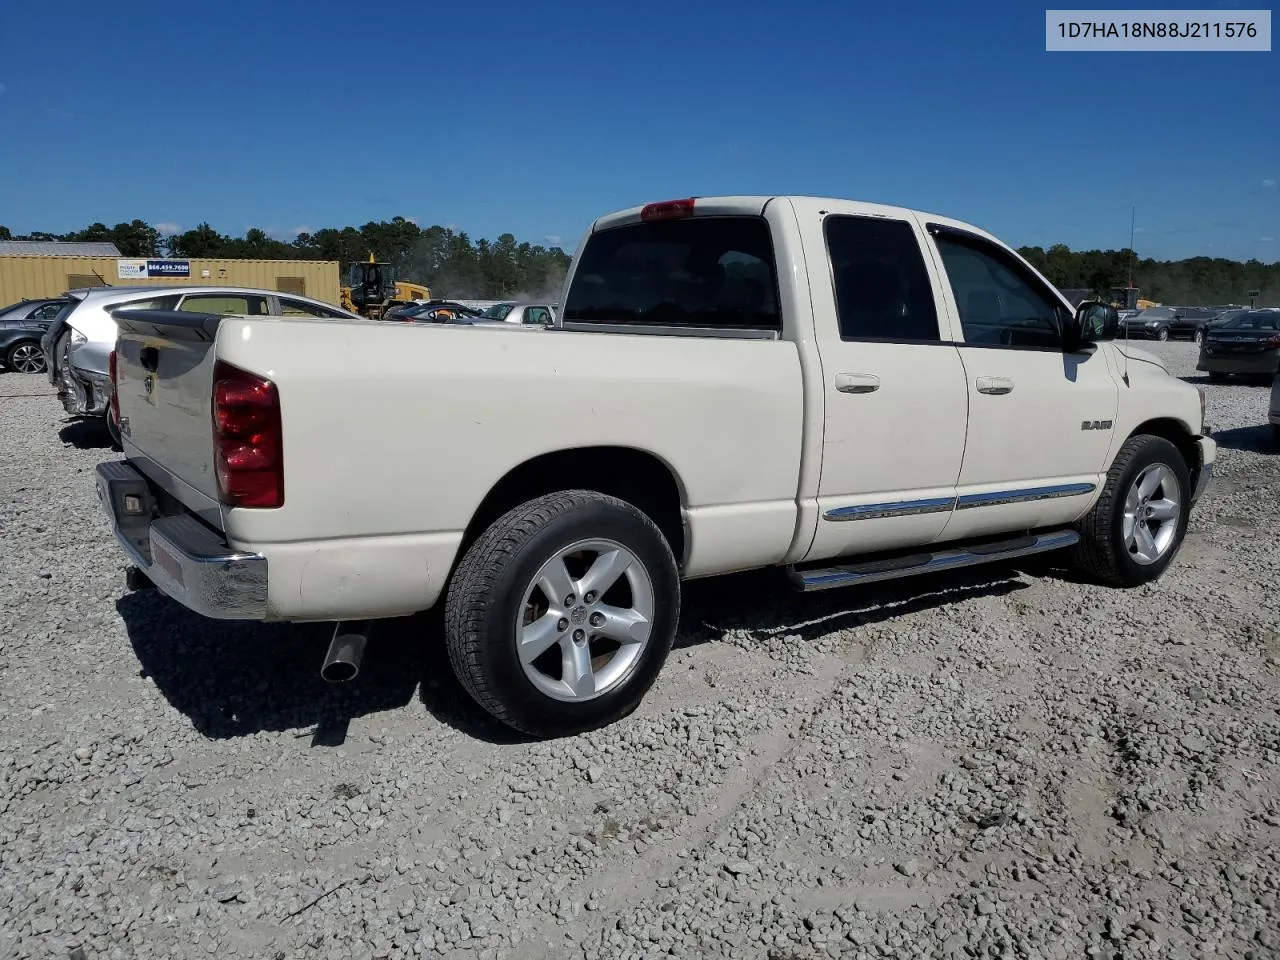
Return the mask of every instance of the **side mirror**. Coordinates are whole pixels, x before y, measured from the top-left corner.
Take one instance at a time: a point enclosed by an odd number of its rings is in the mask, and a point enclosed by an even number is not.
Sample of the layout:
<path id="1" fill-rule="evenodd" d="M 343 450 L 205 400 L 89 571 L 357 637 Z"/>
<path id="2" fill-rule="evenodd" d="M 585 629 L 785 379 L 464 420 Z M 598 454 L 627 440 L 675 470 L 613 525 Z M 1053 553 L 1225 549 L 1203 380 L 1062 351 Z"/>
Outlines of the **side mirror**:
<path id="1" fill-rule="evenodd" d="M 1084 301 L 1079 305 L 1066 333 L 1067 349 L 1072 351 L 1089 344 L 1112 340 L 1116 338 L 1119 327 L 1119 318 L 1117 310 L 1108 304 L 1097 301 Z"/>

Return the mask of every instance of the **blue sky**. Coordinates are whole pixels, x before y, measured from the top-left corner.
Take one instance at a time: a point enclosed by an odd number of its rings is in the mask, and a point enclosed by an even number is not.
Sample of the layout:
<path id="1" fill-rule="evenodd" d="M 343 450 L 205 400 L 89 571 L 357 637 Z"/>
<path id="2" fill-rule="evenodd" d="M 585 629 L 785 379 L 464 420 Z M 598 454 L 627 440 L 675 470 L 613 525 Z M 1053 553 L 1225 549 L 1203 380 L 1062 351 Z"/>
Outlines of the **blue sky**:
<path id="1" fill-rule="evenodd" d="M 208 5 L 139 2 L 117 5 L 74 1 L 57 7 L 13 2 L 0 5 L 0 35 L 8 39 L 0 66 L 0 222 L 15 231 L 61 230 L 137 217 L 186 229 L 203 219 L 233 235 L 255 225 L 276 234 L 401 215 L 491 238 L 508 230 L 524 240 L 573 246 L 594 215 L 654 199 L 732 193 L 807 193 L 898 203 L 970 220 L 1015 244 L 1121 247 L 1128 243 L 1131 204 L 1137 204 L 1139 254 L 1162 258 L 1198 255 L 1280 260 L 1280 53 L 1045 53 L 1043 5 L 1023 3 L 774 3 L 650 0 L 643 3 L 338 3 L 333 0 L 224 0 Z"/>

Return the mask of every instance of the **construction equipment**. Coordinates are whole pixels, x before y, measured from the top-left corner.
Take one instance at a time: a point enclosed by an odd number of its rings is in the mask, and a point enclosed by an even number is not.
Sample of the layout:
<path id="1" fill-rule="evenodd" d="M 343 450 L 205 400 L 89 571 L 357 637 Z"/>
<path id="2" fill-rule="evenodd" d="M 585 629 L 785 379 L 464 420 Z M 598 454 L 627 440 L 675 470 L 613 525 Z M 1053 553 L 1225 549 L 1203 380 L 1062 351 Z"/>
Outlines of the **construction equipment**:
<path id="1" fill-rule="evenodd" d="M 348 285 L 340 289 L 342 305 L 347 309 L 372 319 L 381 319 L 392 307 L 413 301 L 431 299 L 430 289 L 426 286 L 396 279 L 394 266 L 387 262 L 377 260 L 371 251 L 367 261 L 350 263 Z"/>

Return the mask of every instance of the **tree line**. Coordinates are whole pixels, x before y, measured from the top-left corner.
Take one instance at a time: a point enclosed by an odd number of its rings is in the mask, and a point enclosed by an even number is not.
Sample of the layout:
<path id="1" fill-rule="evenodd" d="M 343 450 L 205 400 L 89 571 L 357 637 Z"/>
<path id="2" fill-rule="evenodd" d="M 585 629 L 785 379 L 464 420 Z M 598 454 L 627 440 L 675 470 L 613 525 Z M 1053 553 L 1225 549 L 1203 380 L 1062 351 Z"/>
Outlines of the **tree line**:
<path id="1" fill-rule="evenodd" d="M 181 233 L 164 236 L 153 226 L 139 219 L 109 227 L 100 222 L 67 234 L 34 233 L 16 237 L 0 225 L 0 239 L 111 241 L 127 257 L 302 259 L 336 260 L 343 264 L 367 259 L 370 253 L 395 265 L 401 279 L 427 284 L 437 296 L 484 299 L 513 297 L 544 298 L 559 293 L 571 257 L 560 248 L 520 242 L 508 232 L 489 242 L 438 225 L 422 228 L 401 216 L 388 221 L 371 221 L 360 227 L 327 228 L 300 234 L 291 242 L 274 239 L 255 227 L 240 237 L 224 235 L 205 223 Z M 1018 252 L 1061 289 L 1086 289 L 1105 299 L 1113 288 L 1126 286 L 1130 273 L 1143 298 L 1174 305 L 1206 305 L 1247 302 L 1250 289 L 1262 291 L 1257 305 L 1280 305 L 1280 264 L 1199 257 L 1170 262 L 1136 257 L 1132 250 L 1072 250 L 1062 243 L 1048 247 L 1021 247 Z"/>
<path id="2" fill-rule="evenodd" d="M 1113 288 L 1126 287 L 1131 263 L 1133 283 L 1142 298 L 1177 306 L 1237 304 L 1248 304 L 1250 290 L 1261 291 L 1255 305 L 1280 306 L 1280 262 L 1267 264 L 1255 259 L 1244 262 L 1220 258 L 1197 257 L 1176 261 L 1160 261 L 1149 258 L 1136 258 L 1130 249 L 1073 251 L 1062 243 L 1044 249 L 1038 246 L 1019 248 L 1019 253 L 1061 289 L 1086 289 L 1105 299 Z"/>
<path id="3" fill-rule="evenodd" d="M 398 278 L 427 285 L 435 296 L 483 299 L 516 298 L 543 299 L 559 295 L 571 258 L 559 247 L 520 242 L 510 233 L 501 234 L 496 240 L 472 240 L 468 234 L 437 225 L 423 228 L 398 215 L 389 221 L 369 222 L 360 227 L 326 228 L 298 235 L 292 242 L 275 239 L 255 227 L 240 237 L 221 234 L 206 222 L 182 233 L 164 236 L 153 226 L 138 219 L 110 227 L 97 222 L 84 229 L 63 234 L 36 232 L 19 236 L 0 225 L 0 239 L 111 242 L 127 257 L 339 260 L 345 283 L 347 265 L 373 256 L 396 267 Z"/>

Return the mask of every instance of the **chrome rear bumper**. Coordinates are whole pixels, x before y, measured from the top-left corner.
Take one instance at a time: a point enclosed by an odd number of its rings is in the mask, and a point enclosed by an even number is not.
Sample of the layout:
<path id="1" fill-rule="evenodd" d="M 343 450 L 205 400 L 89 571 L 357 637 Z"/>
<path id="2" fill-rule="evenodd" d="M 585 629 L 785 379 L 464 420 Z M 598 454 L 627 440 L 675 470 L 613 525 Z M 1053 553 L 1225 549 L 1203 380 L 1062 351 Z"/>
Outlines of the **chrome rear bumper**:
<path id="1" fill-rule="evenodd" d="M 101 462 L 96 469 L 97 495 L 126 554 L 162 592 L 200 615 L 216 619 L 264 620 L 267 614 L 267 561 L 262 555 L 238 551 L 228 545 L 218 533 L 187 513 L 158 517 L 157 502 L 145 477 L 123 460 Z"/>

